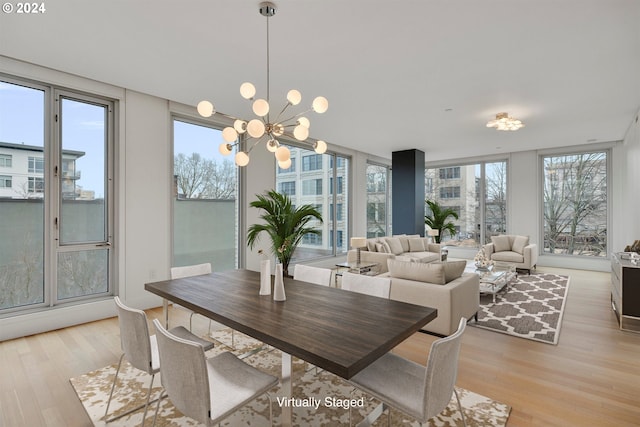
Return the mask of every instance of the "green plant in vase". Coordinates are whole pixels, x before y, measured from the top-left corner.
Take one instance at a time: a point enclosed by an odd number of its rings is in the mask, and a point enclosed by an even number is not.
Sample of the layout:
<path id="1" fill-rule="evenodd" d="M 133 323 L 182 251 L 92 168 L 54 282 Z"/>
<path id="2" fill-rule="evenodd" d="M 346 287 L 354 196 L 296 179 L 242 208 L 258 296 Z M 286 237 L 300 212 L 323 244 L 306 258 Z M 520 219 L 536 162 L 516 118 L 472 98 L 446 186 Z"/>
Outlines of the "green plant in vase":
<path id="1" fill-rule="evenodd" d="M 321 231 L 309 225 L 310 221 L 315 219 L 322 223 L 321 213 L 314 207 L 307 204 L 295 208 L 289 196 L 271 190 L 261 195 L 255 195 L 258 199 L 250 203 L 251 207 L 257 208 L 263 211 L 260 217 L 265 223 L 253 224 L 248 228 L 247 243 L 251 250 L 259 240 L 262 232 L 266 233 L 271 241 L 270 252 L 282 263 L 284 275 L 288 275 L 288 268 L 294 252 L 304 235 L 309 234 L 321 235 Z"/>
<path id="2" fill-rule="evenodd" d="M 450 208 L 442 206 L 435 201 L 429 200 L 427 198 L 426 203 L 430 213 L 425 216 L 425 224 L 434 230 L 438 230 L 438 235 L 434 236 L 436 243 L 440 243 L 446 232 L 452 237 L 455 236 L 456 232 L 455 224 L 448 219 L 451 217 L 457 220 L 459 217 L 456 211 Z"/>

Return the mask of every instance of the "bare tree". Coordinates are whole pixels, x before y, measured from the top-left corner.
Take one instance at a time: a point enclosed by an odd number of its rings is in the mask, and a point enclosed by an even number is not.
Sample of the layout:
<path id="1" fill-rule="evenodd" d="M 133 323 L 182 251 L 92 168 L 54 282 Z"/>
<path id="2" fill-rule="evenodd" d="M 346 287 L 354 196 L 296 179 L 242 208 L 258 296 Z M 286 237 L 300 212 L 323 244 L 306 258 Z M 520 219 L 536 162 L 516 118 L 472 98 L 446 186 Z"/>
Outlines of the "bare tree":
<path id="1" fill-rule="evenodd" d="M 549 156 L 544 159 L 545 176 L 544 195 L 545 243 L 550 253 L 583 254 L 601 256 L 606 253 L 606 206 L 607 202 L 606 183 L 606 153 L 599 152 L 573 155 Z"/>
<path id="2" fill-rule="evenodd" d="M 174 173 L 179 197 L 190 199 L 235 199 L 236 175 L 235 166 L 228 160 L 219 163 L 214 160 L 206 159 L 197 153 L 193 153 L 188 157 L 183 154 L 176 155 L 174 159 Z"/>

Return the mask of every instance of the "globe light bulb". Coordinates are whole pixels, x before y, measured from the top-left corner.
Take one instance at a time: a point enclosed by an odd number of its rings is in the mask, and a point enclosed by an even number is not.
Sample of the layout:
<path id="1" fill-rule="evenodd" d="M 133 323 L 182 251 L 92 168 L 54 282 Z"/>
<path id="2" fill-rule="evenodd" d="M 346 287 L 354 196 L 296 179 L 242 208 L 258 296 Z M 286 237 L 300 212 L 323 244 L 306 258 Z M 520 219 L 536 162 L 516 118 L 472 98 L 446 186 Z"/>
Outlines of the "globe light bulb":
<path id="1" fill-rule="evenodd" d="M 204 117 L 208 117 L 212 116 L 215 112 L 215 109 L 212 103 L 206 100 L 202 100 L 204 101 L 200 101 L 197 105 L 197 110 L 200 115 Z"/>
<path id="2" fill-rule="evenodd" d="M 315 143 L 314 147 L 314 151 L 319 154 L 323 154 L 326 152 L 327 148 L 327 143 L 321 140 L 319 140 Z"/>
<path id="3" fill-rule="evenodd" d="M 282 146 L 279 146 L 275 153 L 275 156 L 278 161 L 283 162 L 289 160 L 290 160 L 290 153 L 289 149 L 285 146 L 281 145 Z"/>
<path id="4" fill-rule="evenodd" d="M 319 96 L 314 99 L 312 105 L 313 110 L 317 113 L 321 114 L 327 111 L 328 107 L 328 101 L 325 97 Z"/>
<path id="5" fill-rule="evenodd" d="M 304 141 L 309 135 L 309 129 L 303 125 L 299 125 L 294 128 L 293 134 L 296 139 L 300 141 Z"/>
<path id="6" fill-rule="evenodd" d="M 292 163 L 291 159 L 289 159 L 285 161 L 278 161 L 278 166 L 282 169 L 288 169 L 290 168 Z"/>
<path id="7" fill-rule="evenodd" d="M 240 93 L 243 98 L 248 99 L 252 99 L 256 92 L 255 86 L 252 83 L 248 82 L 244 82 L 240 87 Z"/>
<path id="8" fill-rule="evenodd" d="M 292 89 L 287 94 L 287 99 L 290 104 L 295 105 L 293 106 L 298 105 L 301 101 L 301 94 L 298 90 Z"/>
<path id="9" fill-rule="evenodd" d="M 243 151 L 239 151 L 235 156 L 235 164 L 242 167 L 245 166 L 249 163 L 249 157 L 247 153 Z"/>
<path id="10" fill-rule="evenodd" d="M 263 117 L 267 115 L 269 111 L 269 105 L 267 101 L 263 99 L 258 99 L 254 101 L 252 109 L 255 114 L 260 117 Z"/>
<path id="11" fill-rule="evenodd" d="M 223 155 L 225 156 L 230 154 L 232 150 L 232 146 L 230 144 L 226 143 L 223 143 L 219 145 L 219 152 Z"/>
<path id="12" fill-rule="evenodd" d="M 245 121 L 238 119 L 237 118 L 234 122 L 234 126 L 233 126 L 237 133 L 240 134 L 244 133 L 246 131 L 246 127 L 247 123 Z"/>
<path id="13" fill-rule="evenodd" d="M 247 131 L 251 137 L 256 138 L 260 138 L 265 132 L 265 126 L 263 122 L 261 120 L 257 119 L 252 119 L 254 120 L 249 121 L 247 125 Z"/>
<path id="14" fill-rule="evenodd" d="M 278 141 L 274 139 L 269 139 L 267 142 L 266 146 L 267 150 L 273 153 L 275 153 L 279 145 Z"/>
<path id="15" fill-rule="evenodd" d="M 307 129 L 310 128 L 310 123 L 309 119 L 303 116 L 298 118 L 298 124 L 303 126 L 307 128 Z"/>
<path id="16" fill-rule="evenodd" d="M 237 140 L 238 135 L 235 129 L 231 127 L 225 127 L 222 132 L 222 136 L 225 142 L 233 142 Z"/>

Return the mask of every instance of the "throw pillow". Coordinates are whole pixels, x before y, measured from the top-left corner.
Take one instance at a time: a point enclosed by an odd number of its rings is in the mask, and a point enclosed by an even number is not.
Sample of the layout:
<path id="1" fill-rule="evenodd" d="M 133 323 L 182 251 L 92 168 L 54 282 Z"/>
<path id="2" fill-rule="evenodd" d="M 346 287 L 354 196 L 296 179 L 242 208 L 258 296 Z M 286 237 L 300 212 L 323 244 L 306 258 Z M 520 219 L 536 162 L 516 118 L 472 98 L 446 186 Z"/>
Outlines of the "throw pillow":
<path id="1" fill-rule="evenodd" d="M 408 252 L 410 251 L 409 244 L 409 238 L 405 235 L 401 236 L 399 236 L 397 237 L 402 247 L 402 251 L 404 252 Z"/>
<path id="2" fill-rule="evenodd" d="M 497 236 L 492 236 L 491 239 L 494 246 L 494 252 L 511 251 L 511 246 L 509 241 L 509 237 L 506 235 L 501 235 Z"/>
<path id="3" fill-rule="evenodd" d="M 387 249 L 383 243 L 377 243 L 375 244 L 376 250 L 376 252 L 385 253 L 387 253 Z"/>
<path id="4" fill-rule="evenodd" d="M 512 250 L 522 255 L 524 255 L 524 249 L 529 243 L 529 237 L 527 236 L 519 236 L 519 235 L 515 237 L 513 244 Z"/>
<path id="5" fill-rule="evenodd" d="M 435 263 L 404 262 L 391 259 L 387 261 L 389 272 L 391 277 L 443 285 L 445 284 L 445 276 L 444 265 Z"/>
<path id="6" fill-rule="evenodd" d="M 444 265 L 445 283 L 448 283 L 460 277 L 464 271 L 467 263 L 464 259 L 460 261 L 446 261 L 441 263 Z"/>
<path id="7" fill-rule="evenodd" d="M 409 252 L 423 252 L 427 249 L 425 249 L 424 240 L 420 238 L 411 238 L 413 239 L 408 239 L 409 248 Z"/>
<path id="8" fill-rule="evenodd" d="M 386 238 L 386 242 L 388 245 L 390 249 L 390 253 L 393 253 L 394 255 L 398 255 L 403 253 L 404 251 L 401 243 L 399 238 L 395 238 L 391 237 L 393 238 Z"/>
<path id="9" fill-rule="evenodd" d="M 376 252 L 377 239 L 367 239 L 366 244 L 367 242 L 367 250 L 371 252 Z"/>

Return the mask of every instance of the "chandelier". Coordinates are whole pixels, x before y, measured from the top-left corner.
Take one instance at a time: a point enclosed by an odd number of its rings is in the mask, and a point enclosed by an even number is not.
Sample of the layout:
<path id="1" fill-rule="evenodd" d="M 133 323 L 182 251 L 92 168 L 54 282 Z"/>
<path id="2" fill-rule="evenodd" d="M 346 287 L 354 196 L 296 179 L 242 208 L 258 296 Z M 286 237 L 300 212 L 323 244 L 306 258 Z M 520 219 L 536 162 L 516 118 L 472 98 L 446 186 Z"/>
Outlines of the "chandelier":
<path id="1" fill-rule="evenodd" d="M 231 117 L 234 121 L 233 126 L 224 128 L 222 132 L 223 142 L 219 147 L 220 154 L 229 155 L 235 146 L 239 146 L 243 140 L 246 145 L 244 150 L 238 150 L 235 156 L 235 163 L 239 166 L 246 166 L 249 162 L 249 153 L 261 142 L 266 142 L 267 151 L 273 152 L 280 168 L 287 169 L 291 166 L 290 150 L 279 142 L 278 138 L 283 136 L 306 142 L 309 135 L 310 120 L 304 115 L 312 111 L 319 114 L 324 113 L 328 108 L 328 102 L 325 97 L 319 96 L 314 99 L 309 109 L 296 114 L 288 111 L 290 107 L 300 104 L 302 97 L 300 91 L 293 89 L 288 91 L 285 104 L 278 114 L 272 117 L 270 103 L 269 72 L 269 18 L 275 14 L 276 10 L 275 5 L 269 2 L 260 3 L 259 13 L 267 18 L 266 35 L 267 76 L 266 99 L 261 98 L 255 99 L 256 90 L 254 85 L 249 82 L 242 83 L 240 90 L 241 96 L 252 103 L 252 110 L 257 117 L 248 121 L 237 118 Z M 197 108 L 199 114 L 204 117 L 209 117 L 215 113 L 215 108 L 211 102 L 205 100 L 198 103 Z M 324 141 L 318 140 L 310 144 L 318 154 L 326 153 L 327 145 Z M 249 141 L 252 137 L 256 141 Z"/>
<path id="2" fill-rule="evenodd" d="M 525 126 L 523 122 L 510 116 L 505 112 L 496 114 L 496 118 L 487 122 L 486 126 L 491 128 L 495 128 L 501 131 L 515 131 Z"/>

